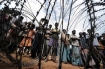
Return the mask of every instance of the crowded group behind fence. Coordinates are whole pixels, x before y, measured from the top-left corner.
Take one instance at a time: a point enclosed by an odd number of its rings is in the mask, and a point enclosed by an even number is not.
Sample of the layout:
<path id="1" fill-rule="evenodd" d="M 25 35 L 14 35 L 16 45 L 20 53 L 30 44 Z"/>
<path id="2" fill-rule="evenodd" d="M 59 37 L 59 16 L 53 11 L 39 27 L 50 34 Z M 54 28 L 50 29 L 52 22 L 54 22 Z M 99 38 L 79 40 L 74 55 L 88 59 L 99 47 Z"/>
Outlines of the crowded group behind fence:
<path id="1" fill-rule="evenodd" d="M 24 18 L 23 16 L 17 16 L 15 13 L 10 15 L 10 14 L 0 11 L 0 34 L 1 38 L 3 35 L 3 39 L 5 39 L 6 43 L 7 43 L 9 52 L 12 53 L 16 52 L 19 54 L 26 55 L 30 55 L 29 57 L 33 59 L 37 58 L 40 54 L 41 52 L 41 59 L 45 61 L 46 62 L 51 61 L 55 63 L 59 62 L 58 61 L 57 58 L 61 57 L 61 59 L 62 63 L 67 64 L 71 64 L 77 66 L 84 66 L 89 67 L 93 66 L 97 68 L 97 69 L 101 66 L 100 63 L 104 63 L 105 61 L 105 33 L 99 35 L 99 33 L 95 33 L 94 36 L 91 36 L 91 29 L 88 29 L 87 32 L 80 32 L 79 35 L 78 33 L 79 37 L 77 36 L 76 30 L 72 30 L 71 34 L 70 32 L 69 34 L 66 29 L 62 29 L 62 30 L 58 27 L 59 25 L 59 23 L 54 23 L 54 29 L 51 24 L 48 24 L 48 19 L 42 18 L 40 20 L 38 24 L 40 25 L 37 28 L 35 25 L 32 21 L 26 22 L 28 21 L 23 22 Z M 87 60 L 88 56 L 90 52 L 92 52 L 91 53 L 90 60 Z M 90 46 L 92 49 L 92 51 L 91 51 L 90 50 Z M 91 46 L 91 42 L 93 43 Z M 60 55 L 59 57 L 57 56 Z M 48 57 L 50 56 L 51 58 Z M 1 46 L 0 48 L 2 48 Z M 92 39 L 94 40 L 91 40 Z"/>

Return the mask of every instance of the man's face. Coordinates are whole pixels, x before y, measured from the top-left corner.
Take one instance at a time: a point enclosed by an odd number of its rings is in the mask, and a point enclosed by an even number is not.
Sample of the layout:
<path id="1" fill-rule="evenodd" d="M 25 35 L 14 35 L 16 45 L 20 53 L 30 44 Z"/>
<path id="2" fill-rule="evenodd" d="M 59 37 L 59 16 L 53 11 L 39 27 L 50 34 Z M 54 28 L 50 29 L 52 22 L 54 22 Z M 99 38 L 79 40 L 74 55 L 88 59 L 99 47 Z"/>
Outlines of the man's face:
<path id="1" fill-rule="evenodd" d="M 105 34 L 102 35 L 105 40 Z"/>
<path id="2" fill-rule="evenodd" d="M 66 30 L 64 30 L 64 33 L 66 33 Z"/>
<path id="3" fill-rule="evenodd" d="M 17 20 L 21 21 L 24 19 L 20 18 Z"/>
<path id="4" fill-rule="evenodd" d="M 52 28 L 52 25 L 49 25 L 49 28 Z"/>
<path id="5" fill-rule="evenodd" d="M 74 34 L 76 34 L 76 31 L 74 30 L 71 32 Z"/>
<path id="6" fill-rule="evenodd" d="M 81 36 L 82 34 L 80 31 L 79 35 Z"/>
<path id="7" fill-rule="evenodd" d="M 91 32 L 91 30 L 86 31 L 90 34 Z"/>
<path id="8" fill-rule="evenodd" d="M 55 25 L 56 29 L 58 27 L 58 23 L 56 23 Z"/>

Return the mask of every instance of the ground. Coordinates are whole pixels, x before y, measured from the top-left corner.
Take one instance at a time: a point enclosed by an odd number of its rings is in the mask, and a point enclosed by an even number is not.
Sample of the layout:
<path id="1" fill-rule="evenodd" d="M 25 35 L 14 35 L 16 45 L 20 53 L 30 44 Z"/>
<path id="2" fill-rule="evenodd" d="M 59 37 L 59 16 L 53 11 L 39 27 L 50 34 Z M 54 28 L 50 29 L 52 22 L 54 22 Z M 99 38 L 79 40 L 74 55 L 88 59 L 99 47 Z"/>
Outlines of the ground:
<path id="1" fill-rule="evenodd" d="M 22 59 L 22 60 L 24 63 L 24 64 L 22 69 L 38 69 L 38 59 L 33 59 L 28 56 L 26 56 L 24 55 Z M 12 65 L 12 63 L 5 57 L 6 56 L 0 53 L 0 61 L 1 59 L 0 64 L 0 69 L 18 69 L 16 67 Z M 45 62 L 43 59 L 41 65 L 42 68 L 40 69 L 58 69 L 58 63 L 55 63 L 51 61 Z M 75 66 L 74 66 L 70 64 L 63 64 L 62 62 L 62 69 L 83 69 L 83 67 Z M 12 56 L 14 56 L 14 55 L 13 53 Z M 14 58 L 15 58 L 16 57 L 14 57 Z"/>

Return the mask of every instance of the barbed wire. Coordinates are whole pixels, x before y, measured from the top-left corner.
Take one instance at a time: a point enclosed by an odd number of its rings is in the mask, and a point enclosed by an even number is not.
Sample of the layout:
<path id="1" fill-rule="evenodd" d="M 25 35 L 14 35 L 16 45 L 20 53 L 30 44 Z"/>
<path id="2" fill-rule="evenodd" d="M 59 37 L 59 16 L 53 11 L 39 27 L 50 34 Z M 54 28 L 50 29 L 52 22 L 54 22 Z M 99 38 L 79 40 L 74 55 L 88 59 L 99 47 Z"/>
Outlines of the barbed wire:
<path id="1" fill-rule="evenodd" d="M 46 2 L 46 0 L 44 0 L 44 2 L 41 6 L 39 10 L 38 10 L 34 19 L 33 20 L 33 24 L 34 22 L 36 19 L 36 18 L 38 15 L 40 11 L 43 7 L 43 6 Z"/>

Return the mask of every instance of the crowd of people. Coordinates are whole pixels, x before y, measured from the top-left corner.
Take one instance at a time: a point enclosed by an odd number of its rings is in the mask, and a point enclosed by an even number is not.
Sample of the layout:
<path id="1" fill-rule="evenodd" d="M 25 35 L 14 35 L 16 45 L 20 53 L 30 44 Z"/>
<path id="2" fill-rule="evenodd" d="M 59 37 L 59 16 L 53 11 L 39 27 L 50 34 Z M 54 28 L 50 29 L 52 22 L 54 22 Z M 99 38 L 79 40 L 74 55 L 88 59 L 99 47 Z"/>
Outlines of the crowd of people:
<path id="1" fill-rule="evenodd" d="M 31 22 L 23 22 L 24 17 L 22 16 L 18 16 L 18 19 L 16 14 L 9 15 L 11 14 L 3 13 L 1 10 L 0 12 L 0 36 L 2 36 L 6 39 L 6 43 L 10 46 L 8 46 L 8 50 L 12 53 L 12 52 L 17 51 L 19 55 L 21 52 L 24 56 L 25 52 L 28 56 L 30 53 L 31 57 L 30 55 L 31 58 L 35 58 L 39 56 L 41 52 L 42 59 L 43 58 L 44 58 L 46 62 L 50 60 L 48 57 L 51 56 L 51 61 L 56 62 L 57 62 L 57 57 L 59 54 L 58 52 L 60 51 L 61 57 L 61 61 L 64 63 L 69 63 L 73 65 L 79 66 L 83 66 L 83 65 L 88 67 L 91 66 L 96 66 L 94 67 L 98 68 L 100 67 L 100 63 L 104 64 L 105 58 L 105 34 L 104 32 L 101 36 L 97 33 L 95 33 L 95 36 L 91 37 L 91 29 L 88 29 L 87 32 L 81 32 L 79 33 L 79 37 L 76 36 L 76 30 L 74 30 L 69 34 L 68 35 L 66 29 L 61 30 L 58 28 L 59 24 L 60 23 L 55 23 L 55 27 L 53 29 L 51 23 L 49 26 L 47 23 L 44 25 L 40 23 L 39 23 L 39 27 L 35 27 L 35 25 Z M 90 59 L 88 64 L 87 61 L 88 63 L 87 57 L 88 59 L 89 52 L 91 52 L 91 54 Z M 39 21 L 45 23 L 46 21 L 46 19 L 40 19 L 43 21 Z M 92 47 L 91 46 L 91 38 L 93 38 L 93 42 Z M 48 25 L 48 27 L 45 27 L 45 25 Z M 90 51 L 90 47 L 93 49 Z M 59 36 L 61 33 L 61 37 Z M 59 49 L 60 47 L 60 50 Z"/>

